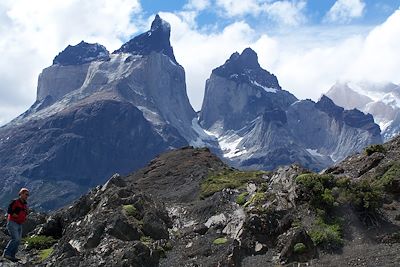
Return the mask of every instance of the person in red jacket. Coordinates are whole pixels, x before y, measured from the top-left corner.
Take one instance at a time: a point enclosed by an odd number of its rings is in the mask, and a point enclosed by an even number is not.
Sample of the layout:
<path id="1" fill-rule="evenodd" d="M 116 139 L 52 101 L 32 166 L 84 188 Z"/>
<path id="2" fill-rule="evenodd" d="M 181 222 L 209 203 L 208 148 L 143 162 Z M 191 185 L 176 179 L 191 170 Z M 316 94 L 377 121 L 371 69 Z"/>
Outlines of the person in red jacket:
<path id="1" fill-rule="evenodd" d="M 29 194 L 29 190 L 26 188 L 21 188 L 19 192 L 19 198 L 12 201 L 9 205 L 7 213 L 8 213 L 7 229 L 11 237 L 11 239 L 8 243 L 3 253 L 3 257 L 14 262 L 20 261 L 15 256 L 18 250 L 18 247 L 22 238 L 22 225 L 25 221 L 27 217 L 28 213 L 27 201 Z"/>

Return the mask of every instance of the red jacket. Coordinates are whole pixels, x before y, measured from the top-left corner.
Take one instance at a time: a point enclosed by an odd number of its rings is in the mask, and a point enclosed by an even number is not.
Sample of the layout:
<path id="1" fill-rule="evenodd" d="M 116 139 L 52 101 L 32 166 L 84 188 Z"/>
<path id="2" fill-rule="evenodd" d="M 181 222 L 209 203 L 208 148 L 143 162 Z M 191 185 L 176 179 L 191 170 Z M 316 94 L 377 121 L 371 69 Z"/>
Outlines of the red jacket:
<path id="1" fill-rule="evenodd" d="M 20 199 L 14 199 L 10 204 L 8 208 L 8 220 L 13 221 L 19 224 L 23 224 L 25 221 L 28 213 L 28 209 L 26 201 L 25 203 Z M 17 214 L 17 216 L 12 216 L 12 214 Z"/>

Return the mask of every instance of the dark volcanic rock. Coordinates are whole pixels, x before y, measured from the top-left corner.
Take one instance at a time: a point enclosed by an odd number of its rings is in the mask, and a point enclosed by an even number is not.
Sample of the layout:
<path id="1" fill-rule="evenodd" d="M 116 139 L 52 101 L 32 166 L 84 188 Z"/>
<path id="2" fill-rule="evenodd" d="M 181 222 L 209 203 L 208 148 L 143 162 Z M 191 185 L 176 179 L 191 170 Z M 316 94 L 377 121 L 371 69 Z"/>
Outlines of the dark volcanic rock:
<path id="1" fill-rule="evenodd" d="M 110 58 L 108 50 L 103 46 L 99 44 L 91 44 L 81 41 L 80 43 L 74 46 L 68 45 L 68 47 L 63 51 L 56 56 L 53 61 L 53 64 L 58 64 L 66 66 L 69 65 L 80 65 L 92 62 L 93 61 L 102 61 L 109 60 Z"/>
<path id="2" fill-rule="evenodd" d="M 142 34 L 135 37 L 126 43 L 122 45 L 122 47 L 112 53 L 130 53 L 136 55 L 147 55 L 152 52 L 156 52 L 161 53 L 168 56 L 174 63 L 178 64 L 175 58 L 172 47 L 169 40 L 171 28 L 169 23 L 161 19 L 159 15 L 157 15 L 152 23 L 150 30 Z"/>

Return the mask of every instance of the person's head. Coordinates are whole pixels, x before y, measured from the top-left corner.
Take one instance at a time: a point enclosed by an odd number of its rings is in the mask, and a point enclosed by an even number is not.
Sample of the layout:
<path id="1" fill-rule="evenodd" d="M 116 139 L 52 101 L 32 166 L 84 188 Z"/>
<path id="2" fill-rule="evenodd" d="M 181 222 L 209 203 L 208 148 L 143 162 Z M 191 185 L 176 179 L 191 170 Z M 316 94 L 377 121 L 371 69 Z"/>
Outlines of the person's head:
<path id="1" fill-rule="evenodd" d="M 29 195 L 29 190 L 26 188 L 21 188 L 19 192 L 19 196 L 21 199 L 26 201 Z"/>

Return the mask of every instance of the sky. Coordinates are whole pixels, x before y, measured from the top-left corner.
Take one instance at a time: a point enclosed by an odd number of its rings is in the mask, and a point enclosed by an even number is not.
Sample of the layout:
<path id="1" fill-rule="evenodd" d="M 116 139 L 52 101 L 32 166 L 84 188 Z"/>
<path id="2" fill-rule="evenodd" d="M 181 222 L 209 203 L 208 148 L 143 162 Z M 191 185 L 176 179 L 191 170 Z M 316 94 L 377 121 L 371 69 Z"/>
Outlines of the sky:
<path id="1" fill-rule="evenodd" d="M 51 65 L 53 58 L 68 45 L 75 45 L 82 41 L 102 44 L 111 52 L 135 36 L 148 30 L 156 13 L 171 24 L 171 41 L 177 61 L 185 68 L 188 97 L 195 110 L 200 110 L 206 83 L 213 69 L 221 65 L 236 51 L 240 53 L 247 47 L 254 49 L 263 68 L 276 75 L 282 88 L 292 93 L 300 99 L 311 99 L 315 101 L 337 81 L 354 81 L 365 80 L 400 84 L 400 0 L 208 0 L 65 0 L 61 1 L 41 0 L 0 0 L 0 48 L 2 52 L 0 64 L 0 125 L 3 125 L 29 108 L 36 100 L 37 79 L 42 70 Z"/>

